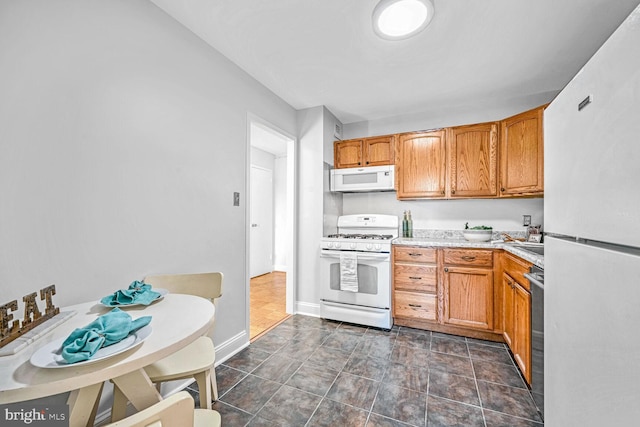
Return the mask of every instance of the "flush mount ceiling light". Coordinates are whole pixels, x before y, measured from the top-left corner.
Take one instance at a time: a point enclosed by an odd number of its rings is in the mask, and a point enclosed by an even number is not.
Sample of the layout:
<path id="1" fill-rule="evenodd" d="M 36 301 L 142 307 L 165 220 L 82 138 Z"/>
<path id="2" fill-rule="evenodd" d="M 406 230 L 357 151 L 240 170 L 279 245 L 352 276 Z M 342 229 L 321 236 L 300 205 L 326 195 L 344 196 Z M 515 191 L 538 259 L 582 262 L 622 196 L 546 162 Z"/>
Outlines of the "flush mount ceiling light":
<path id="1" fill-rule="evenodd" d="M 433 17 L 434 9 L 433 4 L 431 0 L 381 0 L 374 9 L 372 18 L 374 30 L 378 36 L 388 40 L 399 40 L 408 38 L 422 31 L 429 23 Z"/>

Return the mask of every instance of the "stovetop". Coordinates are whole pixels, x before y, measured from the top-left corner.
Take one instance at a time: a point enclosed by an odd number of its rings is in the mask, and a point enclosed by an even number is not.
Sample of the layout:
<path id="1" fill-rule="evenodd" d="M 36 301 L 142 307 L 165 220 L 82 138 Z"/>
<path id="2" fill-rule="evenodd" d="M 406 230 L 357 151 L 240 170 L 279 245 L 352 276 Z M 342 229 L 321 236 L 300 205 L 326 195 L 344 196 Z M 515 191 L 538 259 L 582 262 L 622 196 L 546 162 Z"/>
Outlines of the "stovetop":
<path id="1" fill-rule="evenodd" d="M 389 240 L 393 238 L 393 235 L 389 234 L 350 234 L 338 233 L 336 234 L 329 234 L 326 238 L 335 239 L 353 239 L 374 240 Z"/>
<path id="2" fill-rule="evenodd" d="M 391 241 L 394 237 L 393 235 L 357 234 L 340 234 L 332 234 L 322 238 L 321 247 L 324 250 L 342 250 L 362 252 L 378 252 L 389 253 L 391 249 Z"/>
<path id="3" fill-rule="evenodd" d="M 324 250 L 343 250 L 363 252 L 376 252 L 389 253 L 391 249 L 391 240 L 398 236 L 398 217 L 387 215 L 361 214 L 363 215 L 351 215 L 339 216 L 337 224 L 337 233 L 328 235 L 322 238 L 321 247 Z"/>

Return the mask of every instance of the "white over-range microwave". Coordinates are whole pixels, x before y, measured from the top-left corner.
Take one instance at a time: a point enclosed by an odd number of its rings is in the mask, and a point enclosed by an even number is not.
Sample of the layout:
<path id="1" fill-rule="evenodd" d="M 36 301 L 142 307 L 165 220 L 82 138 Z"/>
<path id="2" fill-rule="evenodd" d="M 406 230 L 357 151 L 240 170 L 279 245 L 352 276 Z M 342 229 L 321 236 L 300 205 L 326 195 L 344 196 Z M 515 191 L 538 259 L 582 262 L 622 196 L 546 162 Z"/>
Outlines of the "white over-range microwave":
<path id="1" fill-rule="evenodd" d="M 332 169 L 330 172 L 330 187 L 332 192 L 356 192 L 379 191 L 395 191 L 395 165 L 386 165 L 384 166 L 374 166 L 358 168 L 352 168 Z"/>

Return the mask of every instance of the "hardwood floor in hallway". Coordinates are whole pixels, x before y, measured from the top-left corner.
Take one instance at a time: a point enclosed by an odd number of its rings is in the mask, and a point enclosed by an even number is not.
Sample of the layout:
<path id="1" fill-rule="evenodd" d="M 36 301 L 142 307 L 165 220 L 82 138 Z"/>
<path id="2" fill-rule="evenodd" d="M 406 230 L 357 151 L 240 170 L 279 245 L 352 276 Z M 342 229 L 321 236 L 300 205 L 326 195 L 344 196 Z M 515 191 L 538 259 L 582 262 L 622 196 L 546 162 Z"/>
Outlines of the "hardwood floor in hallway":
<path id="1" fill-rule="evenodd" d="M 266 331 L 278 324 L 290 316 L 286 312 L 286 272 L 273 271 L 273 272 L 252 278 L 250 284 L 250 339 L 253 340 Z"/>

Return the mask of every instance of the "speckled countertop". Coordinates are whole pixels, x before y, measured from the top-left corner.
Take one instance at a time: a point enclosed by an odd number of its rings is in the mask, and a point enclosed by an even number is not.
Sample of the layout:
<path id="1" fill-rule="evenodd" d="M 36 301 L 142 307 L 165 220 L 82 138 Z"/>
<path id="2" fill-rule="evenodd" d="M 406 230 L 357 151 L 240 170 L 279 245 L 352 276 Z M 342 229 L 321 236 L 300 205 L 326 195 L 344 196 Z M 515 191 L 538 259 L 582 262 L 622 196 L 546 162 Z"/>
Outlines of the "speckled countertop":
<path id="1" fill-rule="evenodd" d="M 393 240 L 392 244 L 396 245 L 428 247 L 450 247 L 492 249 L 502 249 L 513 254 L 544 269 L 544 256 L 523 249 L 520 245 L 497 240 L 486 242 L 472 242 L 465 240 L 460 233 L 459 237 L 456 233 L 431 233 L 417 232 L 413 238 L 408 238 L 400 237 Z M 510 235 L 516 237 L 517 233 L 513 232 L 509 232 Z M 499 234 L 494 237 L 498 238 Z"/>

